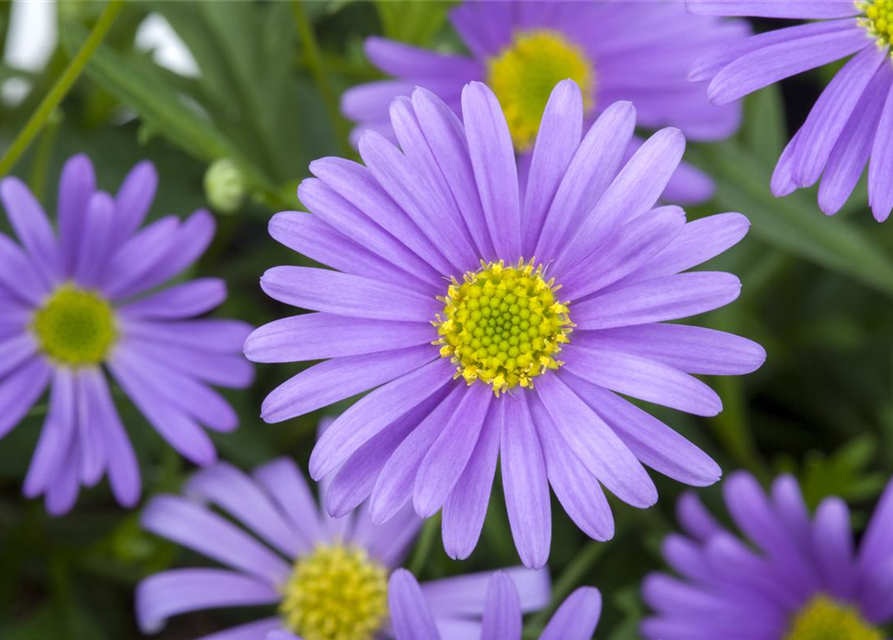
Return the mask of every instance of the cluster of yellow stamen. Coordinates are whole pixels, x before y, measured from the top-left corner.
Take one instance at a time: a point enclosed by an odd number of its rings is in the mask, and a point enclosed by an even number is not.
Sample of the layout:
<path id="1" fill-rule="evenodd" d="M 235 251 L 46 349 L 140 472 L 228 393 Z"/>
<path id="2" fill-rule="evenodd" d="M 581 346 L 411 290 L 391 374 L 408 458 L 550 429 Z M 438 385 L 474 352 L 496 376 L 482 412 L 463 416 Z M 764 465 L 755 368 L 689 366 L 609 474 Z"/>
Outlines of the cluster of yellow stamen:
<path id="1" fill-rule="evenodd" d="M 504 262 L 482 262 L 479 271 L 465 273 L 462 283 L 453 278 L 446 296 L 438 298 L 445 304 L 443 312 L 434 323 L 440 337 L 434 344 L 441 346 L 441 356 L 450 358 L 457 366 L 456 378 L 463 377 L 469 385 L 479 380 L 492 386 L 496 395 L 516 386 L 533 387 L 533 378 L 564 363 L 555 358 L 572 330 L 568 306 L 557 299 L 555 293 L 561 287 L 544 278 L 542 264 L 534 267 L 535 261 L 520 259 L 515 267 L 505 267 Z"/>
<path id="2" fill-rule="evenodd" d="M 372 640 L 386 622 L 388 614 L 387 589 L 387 571 L 382 565 L 371 559 L 365 551 L 357 547 L 335 544 L 318 546 L 313 553 L 297 560 L 292 576 L 285 587 L 280 612 L 287 627 L 304 640 Z"/>
<path id="3" fill-rule="evenodd" d="M 856 608 L 838 602 L 823 594 L 815 597 L 799 612 L 784 640 L 884 640 L 884 634 L 866 622 Z"/>
<path id="4" fill-rule="evenodd" d="M 863 15 L 858 21 L 877 41 L 879 47 L 888 47 L 893 39 L 893 0 L 857 0 L 856 5 Z"/>
<path id="5" fill-rule="evenodd" d="M 105 299 L 95 292 L 69 285 L 63 285 L 57 289 L 33 316 L 32 329 L 36 335 L 41 349 L 49 358 L 61 364 L 74 367 L 91 366 L 99 363 L 105 359 L 117 338 L 116 320 L 113 308 Z"/>
<path id="6" fill-rule="evenodd" d="M 592 64 L 581 48 L 556 32 L 545 30 L 533 30 L 517 33 L 510 45 L 487 62 L 487 82 L 500 102 L 510 130 L 516 150 L 525 151 L 531 147 L 537 134 L 542 116 L 552 91 L 557 83 L 566 79 L 573 79 L 580 88 L 584 97 L 584 107 L 588 112 L 594 105 L 595 76 Z"/>

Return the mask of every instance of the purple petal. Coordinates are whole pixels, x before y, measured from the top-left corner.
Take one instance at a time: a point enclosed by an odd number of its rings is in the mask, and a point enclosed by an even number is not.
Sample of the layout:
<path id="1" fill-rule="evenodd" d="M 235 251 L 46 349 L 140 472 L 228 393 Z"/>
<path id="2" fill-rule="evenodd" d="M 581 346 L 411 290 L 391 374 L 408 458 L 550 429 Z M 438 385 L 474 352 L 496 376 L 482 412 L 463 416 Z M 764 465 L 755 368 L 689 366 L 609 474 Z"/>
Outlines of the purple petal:
<path id="1" fill-rule="evenodd" d="M 371 63 L 387 74 L 402 78 L 428 80 L 431 76 L 440 77 L 449 77 L 461 86 L 483 75 L 480 64 L 464 56 L 445 54 L 418 48 L 399 42 L 377 37 L 368 37 L 364 44 L 364 50 Z"/>
<path id="2" fill-rule="evenodd" d="M 7 339 L 0 340 L 0 380 L 29 360 L 37 354 L 39 347 L 36 337 L 24 327 L 20 327 L 17 332 Z"/>
<path id="3" fill-rule="evenodd" d="M 292 362 L 361 355 L 407 348 L 430 343 L 436 338 L 436 333 L 429 323 L 386 321 L 344 317 L 325 313 L 314 313 L 277 320 L 255 330 L 245 342 L 245 356 L 253 362 Z"/>
<path id="4" fill-rule="evenodd" d="M 589 640 L 594 633 L 600 617 L 602 601 L 599 591 L 592 587 L 579 587 L 560 606 L 540 636 L 540 640 Z"/>
<path id="5" fill-rule="evenodd" d="M 858 11 L 853 2 L 846 0 L 816 0 L 809 2 L 798 1 L 758 0 L 687 0 L 687 7 L 690 12 L 701 15 L 728 16 L 739 16 L 798 19 L 816 19 L 845 17 L 857 15 Z"/>
<path id="6" fill-rule="evenodd" d="M 434 619 L 419 585 L 413 575 L 404 569 L 397 569 L 390 577 L 388 589 L 388 597 L 391 622 L 396 640 L 439 640 L 440 636 L 435 625 Z"/>
<path id="7" fill-rule="evenodd" d="M 295 557 L 301 552 L 295 530 L 282 516 L 275 504 L 270 500 L 258 484 L 242 472 L 231 465 L 220 462 L 215 465 L 198 471 L 188 480 L 183 489 L 184 494 L 191 498 L 215 504 L 288 557 Z"/>
<path id="8" fill-rule="evenodd" d="M 0 291 L 15 297 L 31 306 L 38 306 L 42 304 L 44 297 L 50 290 L 49 286 L 36 269 L 34 263 L 18 245 L 5 235 L 0 232 Z"/>
<path id="9" fill-rule="evenodd" d="M 534 249 L 553 199 L 581 142 L 583 118 L 583 99 L 579 88 L 573 81 L 565 80 L 558 84 L 552 92 L 546 106 L 533 151 L 521 218 L 522 246 L 525 256 Z"/>
<path id="10" fill-rule="evenodd" d="M 678 501 L 676 507 L 676 516 L 684 531 L 693 537 L 703 542 L 707 541 L 713 536 L 725 530 L 719 524 L 706 508 L 696 494 L 687 491 Z"/>
<path id="11" fill-rule="evenodd" d="M 66 161 L 61 173 L 58 195 L 57 218 L 59 241 L 63 264 L 64 273 L 69 276 L 73 274 L 77 259 L 86 218 L 89 200 L 96 188 L 95 172 L 87 155 L 79 154 Z"/>
<path id="12" fill-rule="evenodd" d="M 230 388 L 244 388 L 250 385 L 254 376 L 253 366 L 239 354 L 222 354 L 191 348 L 186 348 L 133 337 L 128 335 L 126 339 L 127 347 L 139 352 L 143 356 L 169 368 L 205 383 Z"/>
<path id="13" fill-rule="evenodd" d="M 288 518 L 292 529 L 297 535 L 295 543 L 301 555 L 309 551 L 322 536 L 322 531 L 318 508 L 313 495 L 306 481 L 294 462 L 287 458 L 278 458 L 253 470 L 253 476 L 275 502 L 284 517 Z"/>
<path id="14" fill-rule="evenodd" d="M 203 278 L 175 285 L 120 307 L 121 313 L 129 319 L 134 318 L 145 320 L 166 319 L 185 319 L 206 313 L 221 304 L 226 299 L 226 285 L 221 279 Z"/>
<path id="15" fill-rule="evenodd" d="M 535 421 L 545 456 L 548 478 L 557 498 L 573 522 L 587 535 L 595 540 L 606 541 L 614 536 L 614 523 L 610 507 L 597 479 L 584 465 L 577 454 L 567 443 L 560 433 L 540 400 L 535 396 L 530 399 L 530 408 Z"/>
<path id="16" fill-rule="evenodd" d="M 78 438 L 79 464 L 80 468 L 79 475 L 80 481 L 87 486 L 93 486 L 100 480 L 106 468 L 108 453 L 107 455 L 104 431 L 99 423 L 100 416 L 96 414 L 93 391 L 84 384 L 84 378 L 80 373 L 75 376 L 74 382 L 77 408 L 76 423 Z"/>
<path id="17" fill-rule="evenodd" d="M 114 201 L 106 192 L 95 192 L 89 200 L 77 260 L 74 271 L 74 280 L 82 286 L 91 287 L 96 287 L 102 279 L 104 267 L 108 262 L 113 245 L 111 245 L 115 215 Z"/>
<path id="18" fill-rule="evenodd" d="M 800 138 L 792 160 L 793 166 L 792 178 L 801 187 L 812 186 L 819 178 L 837 141 L 865 91 L 881 64 L 889 62 L 888 52 L 874 47 L 868 47 L 855 56 L 837 73 L 816 102 L 801 130 Z M 890 74 L 889 69 L 885 68 L 885 73 Z"/>
<path id="19" fill-rule="evenodd" d="M 415 371 L 437 358 L 437 351 L 429 345 L 424 345 L 400 350 L 357 356 L 347 356 L 322 362 L 311 367 L 293 377 L 272 391 L 265 399 L 262 406 L 262 418 L 269 423 L 275 423 L 302 415 L 389 382 L 409 372 Z"/>
<path id="20" fill-rule="evenodd" d="M 442 525 L 444 549 L 451 558 L 461 560 L 467 558 L 477 545 L 487 513 L 499 451 L 499 426 L 496 420 L 484 422 L 477 444 L 467 465 L 444 505 L 442 515 Z"/>
<path id="21" fill-rule="evenodd" d="M 867 575 L 875 568 L 893 558 L 893 548 L 891 548 L 890 541 L 893 536 L 893 480 L 887 486 L 879 501 L 861 542 L 858 558 L 858 568 L 861 576 Z"/>
<path id="22" fill-rule="evenodd" d="M 69 512 L 73 507 L 77 499 L 80 487 L 79 480 L 79 452 L 77 446 L 72 446 L 67 451 L 56 472 L 46 488 L 45 492 L 46 498 L 45 503 L 47 512 L 52 516 L 60 516 Z"/>
<path id="23" fill-rule="evenodd" d="M 423 583 L 422 588 L 426 600 L 437 617 L 445 616 L 454 617 L 478 617 L 482 615 L 487 591 L 492 573 L 488 572 L 466 574 Z M 548 603 L 551 590 L 548 570 L 531 570 L 519 566 L 502 570 L 511 579 L 519 596 L 521 612 L 528 613 L 541 609 Z"/>
<path id="24" fill-rule="evenodd" d="M 542 227 L 536 229 L 537 239 L 535 254 L 543 257 L 556 255 L 570 239 L 616 177 L 635 127 L 636 111 L 631 102 L 616 102 L 608 107 L 591 126 L 567 166 L 558 177 L 560 181 L 553 199 L 546 203 L 547 211 Z"/>
<path id="25" fill-rule="evenodd" d="M 269 582 L 230 571 L 217 569 L 178 569 L 155 574 L 142 581 L 136 589 L 136 613 L 140 628 L 146 634 L 156 633 L 163 628 L 168 618 L 178 614 L 216 608 L 276 604 L 282 597 Z"/>
<path id="26" fill-rule="evenodd" d="M 363 444 L 387 426 L 435 393 L 451 380 L 453 367 L 447 359 L 439 358 L 434 361 L 393 381 L 364 397 L 339 417 L 318 441 L 311 456 L 310 463 L 311 476 L 317 480 L 327 475 L 341 464 Z"/>
<path id="27" fill-rule="evenodd" d="M 16 177 L 8 177 L 0 181 L 0 200 L 5 208 L 9 220 L 14 231 L 40 271 L 48 279 L 52 281 L 59 279 L 62 274 L 62 268 L 57 241 L 52 227 L 43 209 L 26 185 Z"/>
<path id="28" fill-rule="evenodd" d="M 0 382 L 0 440 L 14 428 L 43 393 L 50 380 L 52 370 L 43 358 L 36 357 L 30 360 Z"/>
<path id="29" fill-rule="evenodd" d="M 708 88 L 708 98 L 716 105 L 726 104 L 756 90 L 792 76 L 848 56 L 871 45 L 871 40 L 867 38 L 865 32 L 854 20 L 850 20 L 848 29 L 802 37 L 770 45 L 739 57 L 716 74 Z M 795 3 L 805 6 L 809 3 Z"/>
<path id="30" fill-rule="evenodd" d="M 115 205 L 116 213 L 113 239 L 116 246 L 124 241 L 140 227 L 145 219 L 154 198 L 158 182 L 158 176 L 153 164 L 148 161 L 143 161 L 134 166 L 125 178 L 115 197 Z"/>
<path id="31" fill-rule="evenodd" d="M 180 226 L 180 220 L 175 216 L 167 216 L 154 222 L 131 236 L 113 252 L 105 268 L 101 282 L 103 291 L 111 298 L 119 298 L 131 295 L 138 290 L 137 283 L 148 275 L 156 265 L 168 256 L 168 250 L 173 244 Z"/>
<path id="32" fill-rule="evenodd" d="M 414 483 L 420 466 L 431 446 L 444 429 L 465 394 L 465 386 L 458 384 L 454 384 L 447 387 L 449 394 L 418 426 L 397 448 L 385 465 L 376 482 L 370 502 L 370 509 L 373 522 L 380 523 L 387 521 L 411 500 Z"/>
<path id="33" fill-rule="evenodd" d="M 261 286 L 265 293 L 275 299 L 293 306 L 347 316 L 374 319 L 427 322 L 433 320 L 443 307 L 434 296 L 428 296 L 400 287 L 367 278 L 322 269 L 289 266 L 269 268 L 261 279 Z"/>
<path id="34" fill-rule="evenodd" d="M 716 272 L 694 272 L 674 275 L 652 279 L 599 295 L 582 303 L 577 303 L 572 311 L 573 320 L 583 330 L 604 329 L 679 319 L 709 311 L 727 305 L 739 296 L 741 284 L 737 277 L 731 274 Z"/>
<path id="35" fill-rule="evenodd" d="M 507 260 L 513 260 L 521 256 L 520 205 L 518 178 L 514 152 L 508 126 L 498 101 L 490 89 L 481 82 L 471 82 L 462 91 L 462 109 L 471 160 L 484 214 L 497 255 Z"/>
<path id="36" fill-rule="evenodd" d="M 753 372 L 762 365 L 766 357 L 765 350 L 759 345 L 747 339 L 731 334 L 706 328 L 676 324 L 645 324 L 597 331 L 581 331 L 574 334 L 572 344 L 576 346 L 625 352 L 658 361 L 688 373 L 710 375 L 739 375 Z"/>
<path id="37" fill-rule="evenodd" d="M 127 319 L 123 322 L 122 333 L 132 337 L 215 353 L 237 353 L 241 351 L 245 341 L 254 328 L 250 325 L 240 321 L 224 319 L 209 319 L 163 322 L 159 322 Z"/>
<path id="38" fill-rule="evenodd" d="M 257 578 L 273 586 L 280 586 L 290 574 L 291 568 L 279 556 L 237 527 L 209 510 L 185 499 L 173 496 L 161 495 L 152 499 L 143 512 L 140 521 L 144 529 L 195 551 L 207 557 Z"/>
<path id="39" fill-rule="evenodd" d="M 559 433 L 574 450 L 587 468 L 617 497 L 631 505 L 642 508 L 650 506 L 658 500 L 656 488 L 647 473 L 629 449 L 601 418 L 558 378 L 557 374 L 543 376 L 537 383 L 537 393 L 554 422 Z"/>
<path id="40" fill-rule="evenodd" d="M 413 494 L 414 509 L 422 517 L 429 517 L 441 508 L 458 481 L 473 452 L 485 420 L 493 393 L 491 388 L 484 384 L 472 384 L 466 391 L 455 412 L 425 456 L 416 477 Z"/>
<path id="41" fill-rule="evenodd" d="M 818 560 L 819 569 L 823 576 L 825 585 L 830 594 L 845 601 L 852 599 L 855 574 L 854 553 L 854 546 L 851 528 L 850 512 L 845 502 L 838 498 L 826 498 L 817 508 L 812 531 L 812 544 Z"/>
<path id="42" fill-rule="evenodd" d="M 869 203 L 876 220 L 883 221 L 887 219 L 893 206 L 893 157 L 893 87 L 888 91 L 872 148 L 868 176 Z"/>
<path id="43" fill-rule="evenodd" d="M 196 640 L 257 640 L 261 638 L 265 638 L 267 633 L 281 630 L 282 621 L 280 617 L 276 616 L 236 627 L 197 638 Z"/>
<path id="44" fill-rule="evenodd" d="M 482 640 L 520 640 L 522 617 L 518 593 L 511 579 L 504 572 L 497 572 L 491 577 L 487 591 L 484 607 L 481 636 Z"/>
<path id="45" fill-rule="evenodd" d="M 48 413 L 23 486 L 23 492 L 26 497 L 33 498 L 45 491 L 73 446 L 75 429 L 76 407 L 74 377 L 68 368 L 60 368 L 53 372 L 53 381 L 51 387 Z"/>
<path id="46" fill-rule="evenodd" d="M 544 566 L 548 559 L 551 541 L 551 506 L 548 481 L 542 448 L 525 397 L 523 393 L 514 397 L 508 396 L 500 403 L 505 405 L 501 423 L 500 447 L 502 475 L 507 511 L 514 540 L 523 564 L 534 569 Z"/>

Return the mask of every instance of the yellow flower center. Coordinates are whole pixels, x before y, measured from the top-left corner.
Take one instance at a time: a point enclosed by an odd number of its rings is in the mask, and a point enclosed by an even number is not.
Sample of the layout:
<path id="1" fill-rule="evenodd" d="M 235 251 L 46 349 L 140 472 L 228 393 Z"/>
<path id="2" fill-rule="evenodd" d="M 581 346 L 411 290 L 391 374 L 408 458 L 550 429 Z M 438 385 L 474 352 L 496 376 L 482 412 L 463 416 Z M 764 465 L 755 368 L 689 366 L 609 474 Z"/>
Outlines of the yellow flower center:
<path id="1" fill-rule="evenodd" d="M 548 100 L 556 84 L 564 79 L 572 79 L 578 84 L 584 97 L 584 109 L 589 112 L 594 105 L 595 74 L 591 63 L 581 48 L 566 39 L 558 33 L 546 30 L 533 30 L 516 34 L 512 43 L 487 63 L 487 82 L 499 100 L 505 116 L 517 151 L 527 151 L 533 144 Z"/>
<path id="2" fill-rule="evenodd" d="M 496 395 L 516 386 L 532 387 L 532 379 L 550 369 L 556 369 L 563 363 L 554 357 L 568 341 L 572 326 L 567 305 L 557 300 L 555 293 L 561 287 L 544 278 L 542 265 L 534 266 L 534 259 L 526 263 L 522 258 L 515 267 L 505 267 L 503 261 L 486 263 L 482 261 L 480 270 L 466 273 L 462 284 L 453 279 L 446 297 L 439 298 L 445 304 L 443 313 L 434 323 L 440 337 L 434 344 L 441 345 L 441 356 L 451 358 L 457 367 L 456 378 L 463 376 L 470 386 L 476 379 L 492 386 Z"/>
<path id="3" fill-rule="evenodd" d="M 337 545 L 319 545 L 313 553 L 297 560 L 292 576 L 285 587 L 280 612 L 288 629 L 305 640 L 371 640 L 384 625 L 388 614 L 387 591 L 387 571 L 383 566 L 371 559 L 365 551 L 357 547 Z"/>
<path id="4" fill-rule="evenodd" d="M 893 38 L 893 0 L 857 0 L 856 6 L 863 13 L 863 17 L 859 18 L 859 22 L 876 39 L 879 46 L 884 47 L 890 45 Z"/>
<path id="5" fill-rule="evenodd" d="M 825 595 L 817 595 L 795 616 L 791 629 L 783 640 L 884 640 L 882 632 L 868 624 L 861 616 L 859 611 L 853 607 L 839 603 Z"/>
<path id="6" fill-rule="evenodd" d="M 43 352 L 50 358 L 62 364 L 75 367 L 88 366 L 98 364 L 106 358 L 117 337 L 116 321 L 114 311 L 110 304 L 97 293 L 68 285 L 63 285 L 57 289 L 44 305 L 34 314 L 32 326 Z"/>

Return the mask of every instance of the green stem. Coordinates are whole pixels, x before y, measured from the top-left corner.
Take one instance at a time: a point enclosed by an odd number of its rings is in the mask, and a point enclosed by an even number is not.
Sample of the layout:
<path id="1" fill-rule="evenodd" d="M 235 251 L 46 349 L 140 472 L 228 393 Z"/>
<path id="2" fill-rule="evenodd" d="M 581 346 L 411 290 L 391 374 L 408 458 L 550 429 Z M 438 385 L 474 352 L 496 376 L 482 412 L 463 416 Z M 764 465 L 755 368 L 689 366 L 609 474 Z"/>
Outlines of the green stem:
<path id="1" fill-rule="evenodd" d="M 346 123 L 341 114 L 334 90 L 329 82 L 323 66 L 323 57 L 312 25 L 301 0 L 292 0 L 291 4 L 297 30 L 301 40 L 305 61 L 308 66 L 324 102 L 333 127 L 341 145 L 348 155 L 352 152 L 347 143 L 347 136 L 348 132 Z"/>
<path id="2" fill-rule="evenodd" d="M 417 576 L 421 573 L 429 557 L 441 523 L 441 514 L 439 513 L 425 521 L 419 539 L 408 567 L 410 572 Z"/>
<path id="3" fill-rule="evenodd" d="M 62 112 L 57 109 L 51 113 L 44 131 L 37 145 L 28 183 L 32 193 L 38 201 L 43 201 L 48 169 L 54 146 L 62 121 Z"/>
<path id="4" fill-rule="evenodd" d="M 124 4 L 124 0 L 110 0 L 83 46 L 48 93 L 0 161 L 0 176 L 6 175 L 21 157 L 41 131 L 55 108 L 59 105 L 81 74 L 95 51 L 106 35 Z"/>
<path id="5" fill-rule="evenodd" d="M 604 542 L 590 541 L 554 582 L 552 590 L 552 597 L 548 606 L 532 617 L 525 627 L 526 631 L 543 629 L 557 608 L 583 579 L 595 563 L 611 545 Z M 620 531 L 619 526 L 615 533 L 615 540 Z"/>

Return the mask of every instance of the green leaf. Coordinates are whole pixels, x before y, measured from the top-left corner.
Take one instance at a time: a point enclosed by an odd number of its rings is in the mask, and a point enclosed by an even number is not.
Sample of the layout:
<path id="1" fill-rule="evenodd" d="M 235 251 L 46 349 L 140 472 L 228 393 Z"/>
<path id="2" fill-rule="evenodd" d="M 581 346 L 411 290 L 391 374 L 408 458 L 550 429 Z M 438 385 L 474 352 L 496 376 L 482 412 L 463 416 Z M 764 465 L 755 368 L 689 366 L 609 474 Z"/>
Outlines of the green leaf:
<path id="1" fill-rule="evenodd" d="M 449 9 L 453 6 L 453 2 L 408 0 L 377 0 L 375 4 L 383 27 L 385 37 L 416 45 L 422 45 L 429 44 L 433 37 L 445 22 Z"/>
<path id="2" fill-rule="evenodd" d="M 797 194 L 784 198 L 776 198 L 771 194 L 769 185 L 771 170 L 743 146 L 731 141 L 691 150 L 693 158 L 700 158 L 700 164 L 711 168 L 717 186 L 715 198 L 721 209 L 741 212 L 749 218 L 752 224 L 752 233 L 769 244 L 783 251 L 806 259 L 833 271 L 850 276 L 893 297 L 893 261 L 880 249 L 878 245 L 850 221 L 840 217 L 826 217 L 812 199 Z"/>

